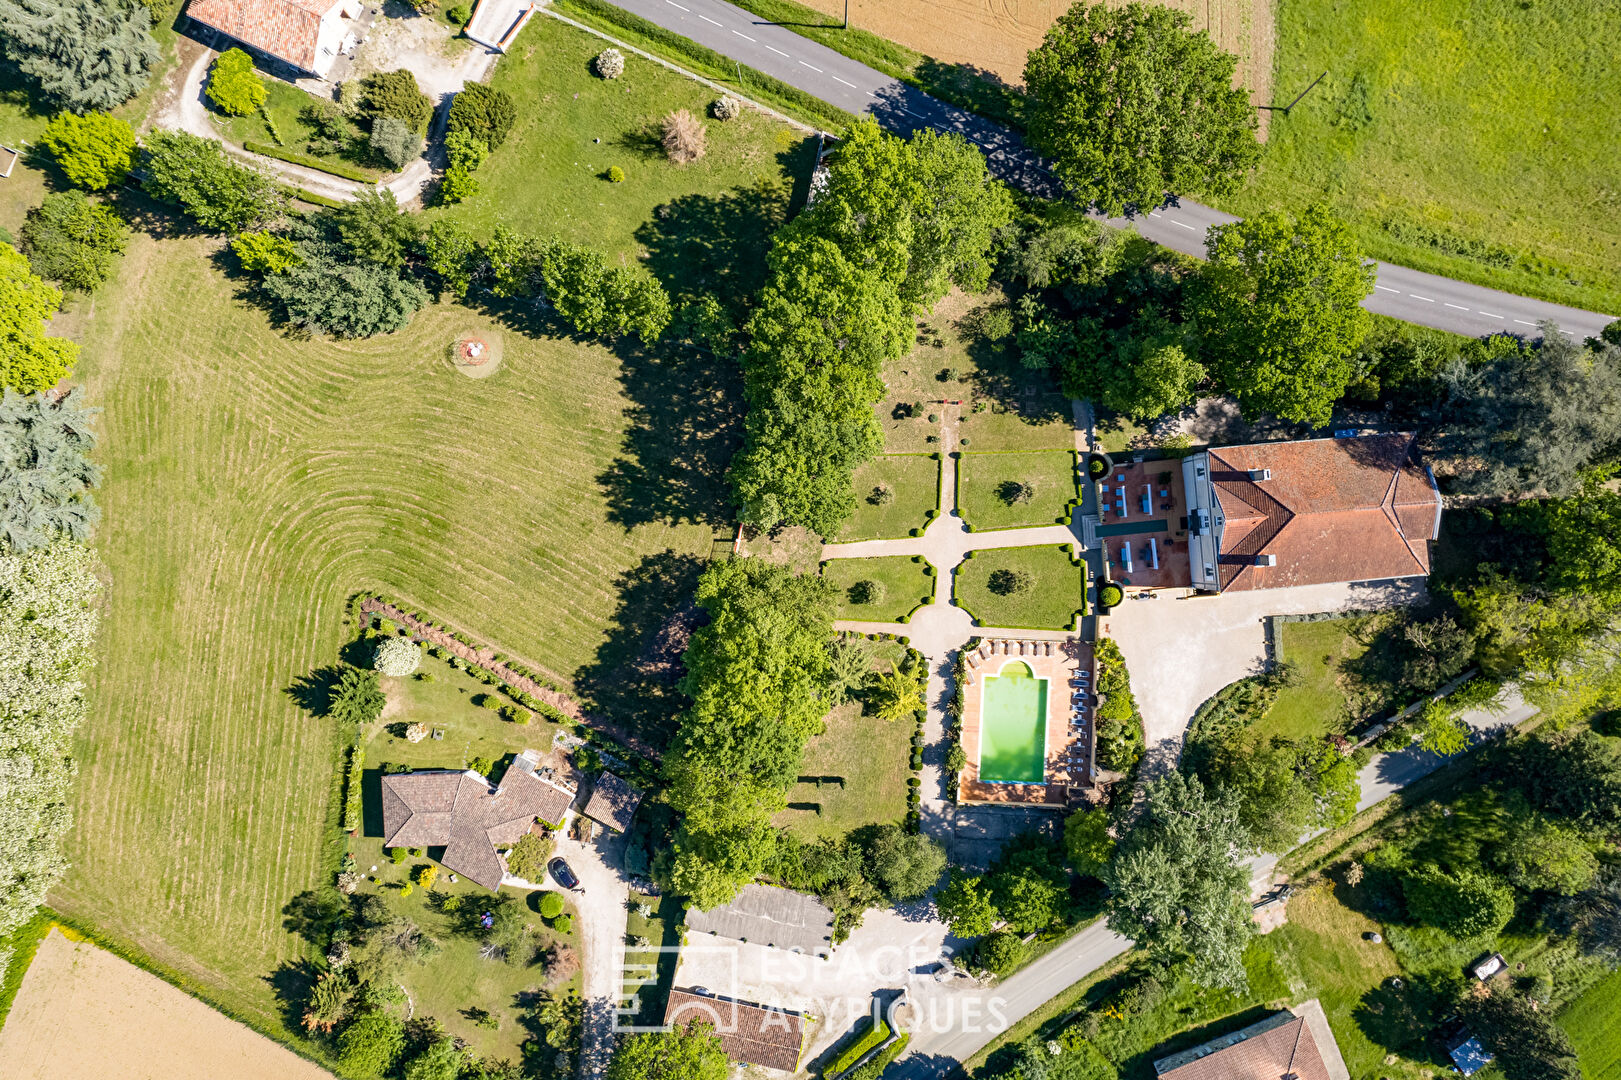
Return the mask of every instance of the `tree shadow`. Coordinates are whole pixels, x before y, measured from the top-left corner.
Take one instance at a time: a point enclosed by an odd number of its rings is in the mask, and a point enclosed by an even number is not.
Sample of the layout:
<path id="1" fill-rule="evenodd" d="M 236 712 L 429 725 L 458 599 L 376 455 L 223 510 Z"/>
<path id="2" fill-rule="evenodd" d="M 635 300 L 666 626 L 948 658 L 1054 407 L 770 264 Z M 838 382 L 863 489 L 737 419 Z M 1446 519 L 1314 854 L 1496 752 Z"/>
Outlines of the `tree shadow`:
<path id="1" fill-rule="evenodd" d="M 636 566 L 622 573 L 615 583 L 619 596 L 608 634 L 592 662 L 574 673 L 574 682 L 589 710 L 633 729 L 653 746 L 663 747 L 674 730 L 675 717 L 687 704 L 676 684 L 684 672 L 680 659 L 692 632 L 703 617 L 691 600 L 704 563 L 696 557 L 668 551 L 644 557 Z"/>
<path id="2" fill-rule="evenodd" d="M 304 891 L 291 899 L 282 909 L 284 929 L 303 938 L 311 944 L 324 949 L 335 929 L 348 915 L 349 905 L 343 895 L 333 888 L 318 888 Z"/>
<path id="3" fill-rule="evenodd" d="M 284 1025 L 289 1031 L 303 1031 L 303 1014 L 313 986 L 321 972 L 315 963 L 306 959 L 284 962 L 264 979 L 270 987 Z"/>
<path id="4" fill-rule="evenodd" d="M 382 807 L 381 780 L 382 772 L 380 768 L 362 769 L 362 835 L 369 837 L 382 837 L 384 830 Z"/>
<path id="5" fill-rule="evenodd" d="M 613 139 L 614 144 L 634 154 L 644 161 L 655 161 L 665 155 L 661 131 L 658 125 L 651 121 L 640 126 L 626 130 Z"/>
<path id="6" fill-rule="evenodd" d="M 926 56 L 913 69 L 913 77 L 921 88 L 931 95 L 963 107 L 969 108 L 1002 124 L 1014 127 L 1022 126 L 1024 95 L 1021 89 L 1008 83 L 996 72 L 968 63 L 950 63 Z"/>
<path id="7" fill-rule="evenodd" d="M 298 707 L 317 717 L 326 716 L 330 709 L 333 690 L 343 670 L 336 664 L 313 669 L 310 673 L 298 677 L 283 692 L 291 698 Z"/>
<path id="8" fill-rule="evenodd" d="M 771 235 L 787 220 L 791 190 L 780 179 L 764 178 L 752 186 L 741 186 L 719 195 L 697 193 L 680 196 L 655 208 L 653 217 L 637 228 L 634 238 L 648 249 L 645 265 L 670 294 L 676 304 L 707 296 L 720 297 L 740 315 L 742 301 L 757 292 L 764 282 Z M 653 152 L 663 154 L 654 135 Z M 621 138 L 639 139 L 633 132 Z"/>

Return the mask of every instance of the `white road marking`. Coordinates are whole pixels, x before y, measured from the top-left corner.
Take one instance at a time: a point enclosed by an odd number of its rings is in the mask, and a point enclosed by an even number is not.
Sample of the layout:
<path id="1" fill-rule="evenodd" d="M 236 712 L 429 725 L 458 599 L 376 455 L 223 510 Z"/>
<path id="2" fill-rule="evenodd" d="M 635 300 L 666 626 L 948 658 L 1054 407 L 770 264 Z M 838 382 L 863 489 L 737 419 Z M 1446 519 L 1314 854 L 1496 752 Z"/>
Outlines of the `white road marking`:
<path id="1" fill-rule="evenodd" d="M 1383 286 L 1375 285 L 1375 288 L 1381 291 L 1395 292 L 1399 292 L 1399 290 Z"/>
<path id="2" fill-rule="evenodd" d="M 734 29 L 731 32 L 735 35 L 743 38 L 751 42 L 755 42 L 755 39 Z"/>
<path id="3" fill-rule="evenodd" d="M 666 3 L 683 11 L 689 11 L 691 10 L 680 4 L 675 2 L 675 0 L 665 0 Z"/>
<path id="4" fill-rule="evenodd" d="M 1447 307 L 1465 311 L 1471 310 L 1464 306 L 1455 304 L 1448 302 L 1444 302 Z"/>
<path id="5" fill-rule="evenodd" d="M 1521 325 L 1531 326 L 1535 326 L 1535 323 L 1529 322 L 1524 320 L 1514 319 L 1513 321 Z"/>
<path id="6" fill-rule="evenodd" d="M 1435 302 L 1433 299 L 1414 294 L 1409 293 L 1408 296 L 1415 299 L 1425 302 Z"/>
<path id="7" fill-rule="evenodd" d="M 818 68 L 806 62 L 801 60 L 799 64 L 819 73 L 823 73 L 823 69 Z"/>
<path id="8" fill-rule="evenodd" d="M 722 24 L 716 20 L 700 14 L 697 16 L 701 19 L 714 25 L 721 26 Z"/>
<path id="9" fill-rule="evenodd" d="M 857 88 L 854 84 L 842 79 L 837 76 L 831 76 L 835 81 L 852 88 Z"/>
<path id="10" fill-rule="evenodd" d="M 1503 320 L 1504 316 L 1488 312 L 1482 310 L 1478 313 L 1484 316 Z"/>
<path id="11" fill-rule="evenodd" d="M 902 111 L 911 116 L 921 119 L 927 119 L 920 114 L 916 113 L 909 109 L 902 107 Z"/>
<path id="12" fill-rule="evenodd" d="M 767 44 L 766 48 L 773 52 L 786 57 L 790 55 Z"/>
<path id="13" fill-rule="evenodd" d="M 1171 219 L 1173 224 L 1180 226 L 1191 231 L 1198 231 L 1196 227 L 1174 219 Z"/>

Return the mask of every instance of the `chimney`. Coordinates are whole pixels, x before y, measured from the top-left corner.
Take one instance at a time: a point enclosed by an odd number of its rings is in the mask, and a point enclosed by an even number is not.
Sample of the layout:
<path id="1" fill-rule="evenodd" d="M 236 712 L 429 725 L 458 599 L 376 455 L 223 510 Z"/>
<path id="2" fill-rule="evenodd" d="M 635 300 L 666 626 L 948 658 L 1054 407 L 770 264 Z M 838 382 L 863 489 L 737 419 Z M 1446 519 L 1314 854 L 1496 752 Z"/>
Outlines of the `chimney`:
<path id="1" fill-rule="evenodd" d="M 1271 472 L 1270 468 L 1253 469 L 1247 470 L 1248 479 L 1254 482 L 1266 481 L 1271 479 Z"/>
<path id="2" fill-rule="evenodd" d="M 1253 565 L 1260 567 L 1272 567 L 1276 565 L 1276 556 L 1272 553 L 1264 553 L 1253 556 Z"/>

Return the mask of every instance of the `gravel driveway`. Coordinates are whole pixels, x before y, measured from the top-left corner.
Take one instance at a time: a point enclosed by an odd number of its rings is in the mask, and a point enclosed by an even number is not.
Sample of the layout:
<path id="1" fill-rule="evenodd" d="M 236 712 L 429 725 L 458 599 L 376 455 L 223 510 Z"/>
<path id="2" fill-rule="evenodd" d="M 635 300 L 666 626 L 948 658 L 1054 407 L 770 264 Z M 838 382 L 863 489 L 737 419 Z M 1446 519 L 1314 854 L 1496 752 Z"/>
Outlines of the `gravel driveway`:
<path id="1" fill-rule="evenodd" d="M 613 1019 L 620 992 L 627 926 L 628 881 L 623 872 L 624 837 L 602 829 L 596 840 L 582 844 L 567 836 L 567 822 L 558 836 L 555 855 L 562 857 L 580 880 L 580 891 L 570 896 L 577 908 L 576 930 L 579 936 L 585 1000 L 585 1030 L 578 1076 L 585 1078 L 601 1076 L 613 1049 Z"/>

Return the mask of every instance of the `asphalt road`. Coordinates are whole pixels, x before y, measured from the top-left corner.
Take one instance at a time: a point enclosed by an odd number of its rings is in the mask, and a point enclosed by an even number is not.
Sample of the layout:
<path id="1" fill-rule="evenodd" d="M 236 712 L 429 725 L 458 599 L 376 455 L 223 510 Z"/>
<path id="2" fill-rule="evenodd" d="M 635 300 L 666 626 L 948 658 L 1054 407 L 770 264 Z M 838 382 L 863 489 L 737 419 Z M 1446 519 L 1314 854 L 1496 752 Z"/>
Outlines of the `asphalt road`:
<path id="1" fill-rule="evenodd" d="M 1022 190 L 1051 197 L 1060 192 L 1056 180 L 1015 132 L 940 101 L 777 24 L 770 23 L 723 0 L 613 0 L 619 6 L 854 114 L 870 113 L 889 129 L 907 133 L 922 127 L 961 133 L 985 150 L 993 174 Z M 1550 320 L 1578 341 L 1596 334 L 1615 317 L 1518 296 L 1380 262 L 1376 290 L 1363 304 L 1372 312 L 1473 337 L 1503 331 L 1537 337 L 1539 323 Z M 1133 222 L 1144 236 L 1177 251 L 1202 257 L 1207 227 L 1237 219 L 1184 198 Z"/>

